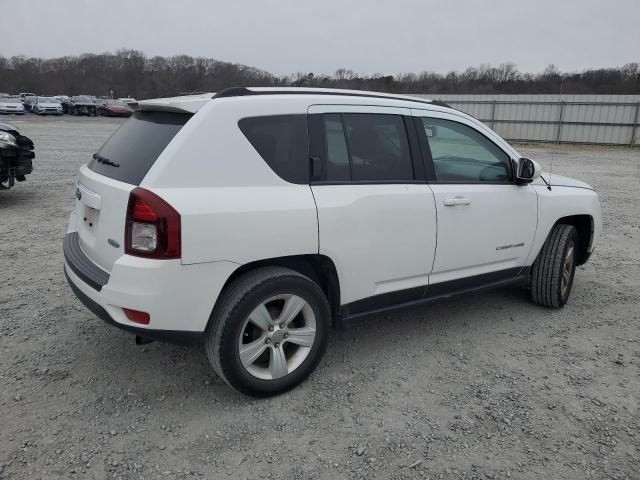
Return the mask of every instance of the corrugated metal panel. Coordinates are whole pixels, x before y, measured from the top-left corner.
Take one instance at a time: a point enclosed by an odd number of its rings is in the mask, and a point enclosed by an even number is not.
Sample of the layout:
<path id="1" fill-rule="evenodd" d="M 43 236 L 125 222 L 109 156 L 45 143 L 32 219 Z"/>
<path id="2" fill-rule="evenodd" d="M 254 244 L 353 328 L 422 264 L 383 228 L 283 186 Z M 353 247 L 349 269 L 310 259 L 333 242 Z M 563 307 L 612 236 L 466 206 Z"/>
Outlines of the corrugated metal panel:
<path id="1" fill-rule="evenodd" d="M 440 95 L 420 94 L 416 96 L 440 100 L 483 121 L 506 139 L 515 140 L 578 143 L 589 143 L 630 145 L 634 135 L 633 146 L 640 146 L 640 106 L 640 95 L 480 95 L 474 94 Z"/>
<path id="2" fill-rule="evenodd" d="M 452 107 L 462 111 L 479 119 L 489 119 L 491 116 L 492 104 L 459 104 L 454 100 L 450 100 L 446 102 Z"/>
<path id="3" fill-rule="evenodd" d="M 562 125 L 560 140 L 561 142 L 582 143 L 613 144 L 620 144 L 629 145 L 632 127 L 622 127 L 590 125 L 570 125 Z"/>
<path id="4" fill-rule="evenodd" d="M 556 126 L 547 124 L 536 124 L 532 125 L 509 123 L 500 123 L 502 124 L 497 124 L 495 130 L 501 137 L 512 140 L 539 141 L 554 141 L 556 133 Z"/>
<path id="5" fill-rule="evenodd" d="M 468 100 L 479 100 L 490 101 L 494 100 L 503 101 L 517 101 L 521 102 L 542 101 L 558 102 L 562 101 L 581 102 L 579 101 L 594 102 L 636 103 L 640 101 L 640 95 L 604 95 L 594 94 L 586 95 L 532 94 L 455 94 L 451 95 L 445 94 L 409 94 L 413 96 L 431 99 L 445 100 L 447 99 L 463 101 Z"/>

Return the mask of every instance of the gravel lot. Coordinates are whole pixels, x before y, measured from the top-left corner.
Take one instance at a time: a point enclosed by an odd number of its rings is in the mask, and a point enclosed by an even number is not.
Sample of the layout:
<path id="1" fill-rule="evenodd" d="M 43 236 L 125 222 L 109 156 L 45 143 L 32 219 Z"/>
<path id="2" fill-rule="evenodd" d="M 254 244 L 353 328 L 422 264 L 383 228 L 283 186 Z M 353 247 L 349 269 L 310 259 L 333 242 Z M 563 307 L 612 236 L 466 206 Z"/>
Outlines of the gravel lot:
<path id="1" fill-rule="evenodd" d="M 373 319 L 333 334 L 325 360 L 311 379 L 290 393 L 268 400 L 253 400 L 231 391 L 209 368 L 203 349 L 155 343 L 136 347 L 134 337 L 104 324 L 81 305 L 66 284 L 62 271 L 62 241 L 71 208 L 77 170 L 116 127 L 119 120 L 27 117 L 12 120 L 36 143 L 35 171 L 27 181 L 0 195 L 0 478 L 22 479 L 185 478 L 369 479 L 450 478 L 640 479 L 640 151 L 618 148 L 521 146 L 521 151 L 547 166 L 553 155 L 555 172 L 587 180 L 601 193 L 605 229 L 590 263 L 578 269 L 570 303 L 560 312 L 533 306 L 523 288 L 507 288 Z"/>

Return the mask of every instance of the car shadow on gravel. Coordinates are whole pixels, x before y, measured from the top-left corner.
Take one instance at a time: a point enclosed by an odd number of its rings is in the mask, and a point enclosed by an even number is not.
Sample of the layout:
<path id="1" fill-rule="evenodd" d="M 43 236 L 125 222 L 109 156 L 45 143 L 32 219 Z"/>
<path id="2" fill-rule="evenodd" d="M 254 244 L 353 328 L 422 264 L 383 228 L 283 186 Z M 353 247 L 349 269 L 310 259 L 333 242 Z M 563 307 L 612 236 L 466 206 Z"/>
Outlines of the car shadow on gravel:
<path id="1" fill-rule="evenodd" d="M 378 359 L 401 356 L 407 350 L 424 355 L 438 355 L 447 344 L 467 343 L 482 330 L 491 336 L 491 330 L 506 322 L 511 322 L 531 310 L 536 310 L 541 317 L 546 311 L 529 303 L 527 291 L 519 286 L 486 292 L 481 292 L 393 313 L 373 315 L 332 334 L 327 353 L 317 372 L 296 390 L 300 396 L 313 389 L 315 382 L 344 373 L 344 359 L 348 357 L 354 378 L 360 375 L 359 369 L 376 361 L 380 370 L 388 367 Z M 204 405 L 213 399 L 222 403 L 253 402 L 249 398 L 236 393 L 215 375 L 209 364 L 203 346 L 188 347 L 156 342 L 140 346 L 135 344 L 135 336 L 104 324 L 88 312 L 80 311 L 78 320 L 82 332 L 69 341 L 75 343 L 72 362 L 75 379 L 98 395 L 109 395 L 119 391 L 126 391 L 148 401 L 160 398 L 169 404 L 180 401 L 186 396 L 202 401 Z M 447 336 L 447 342 L 443 343 L 442 336 Z"/>
<path id="2" fill-rule="evenodd" d="M 0 209 L 9 208 L 24 208 L 25 202 L 30 202 L 32 197 L 30 196 L 34 192 L 30 192 L 23 190 L 19 190 L 17 186 L 9 190 L 0 190 Z"/>

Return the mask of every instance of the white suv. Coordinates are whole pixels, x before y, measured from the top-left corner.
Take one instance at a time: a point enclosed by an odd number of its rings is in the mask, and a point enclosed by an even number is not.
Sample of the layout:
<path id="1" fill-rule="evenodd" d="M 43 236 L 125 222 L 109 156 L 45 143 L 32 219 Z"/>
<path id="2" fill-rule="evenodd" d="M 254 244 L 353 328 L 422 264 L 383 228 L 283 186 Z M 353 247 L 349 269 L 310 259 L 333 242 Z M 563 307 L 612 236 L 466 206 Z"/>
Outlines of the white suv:
<path id="1" fill-rule="evenodd" d="M 112 135 L 79 174 L 75 207 L 64 242 L 65 272 L 75 294 L 99 317 L 144 339 L 204 343 L 212 367 L 229 385 L 246 394 L 264 396 L 284 392 L 304 380 L 319 363 L 327 344 L 330 327 L 377 312 L 421 304 L 460 293 L 522 281 L 528 282 L 534 302 L 549 307 L 563 307 L 570 293 L 576 266 L 587 262 L 602 225 L 597 193 L 583 182 L 555 175 L 543 177 L 537 163 L 520 157 L 517 151 L 478 120 L 438 102 L 377 93 L 318 89 L 233 88 L 216 94 L 141 101 L 137 112 Z"/>

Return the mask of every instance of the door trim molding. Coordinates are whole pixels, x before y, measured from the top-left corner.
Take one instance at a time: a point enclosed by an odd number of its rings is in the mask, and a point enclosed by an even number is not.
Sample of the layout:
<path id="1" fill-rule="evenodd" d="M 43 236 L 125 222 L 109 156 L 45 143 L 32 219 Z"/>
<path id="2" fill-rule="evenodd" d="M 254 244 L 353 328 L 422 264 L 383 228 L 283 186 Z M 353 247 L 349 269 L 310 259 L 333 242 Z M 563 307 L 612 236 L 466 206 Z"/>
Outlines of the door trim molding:
<path id="1" fill-rule="evenodd" d="M 499 271 L 443 282 L 422 287 L 416 287 L 404 290 L 376 295 L 342 305 L 340 311 L 341 322 L 345 323 L 383 312 L 389 312 L 426 304 L 463 294 L 480 290 L 502 287 L 508 285 L 529 280 L 529 267 L 516 267 Z"/>

